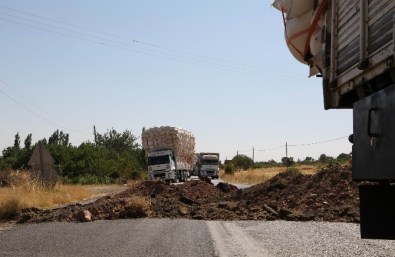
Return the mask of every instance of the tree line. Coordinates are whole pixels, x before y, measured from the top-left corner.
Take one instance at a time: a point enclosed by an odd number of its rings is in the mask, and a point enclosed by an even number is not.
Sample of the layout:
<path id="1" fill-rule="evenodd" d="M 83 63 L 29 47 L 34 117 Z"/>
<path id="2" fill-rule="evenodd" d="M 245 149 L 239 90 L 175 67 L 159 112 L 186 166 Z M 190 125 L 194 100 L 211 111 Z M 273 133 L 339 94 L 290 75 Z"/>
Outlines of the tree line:
<path id="1" fill-rule="evenodd" d="M 282 157 L 281 162 L 277 162 L 273 159 L 266 162 L 255 162 L 249 157 L 245 155 L 241 154 L 235 156 L 230 160 L 225 161 L 223 167 L 226 173 L 232 173 L 236 170 L 245 170 L 259 168 L 266 168 L 284 166 L 289 167 L 295 164 L 321 164 L 323 165 L 337 163 L 343 164 L 349 162 L 351 159 L 351 154 L 341 153 L 336 158 L 329 156 L 325 154 L 321 154 L 317 160 L 313 158 L 308 156 L 303 160 L 299 159 L 295 161 L 293 157 Z"/>
<path id="2" fill-rule="evenodd" d="M 84 142 L 77 146 L 73 146 L 69 141 L 69 134 L 57 130 L 50 136 L 41 140 L 50 152 L 55 162 L 54 168 L 65 182 L 86 184 L 103 183 L 112 183 L 116 181 L 129 178 L 135 179 L 144 178 L 146 167 L 145 152 L 137 142 L 137 137 L 128 130 L 121 132 L 112 129 L 102 134 L 95 132 L 95 142 L 88 141 Z M 0 158 L 0 170 L 11 169 L 28 169 L 28 163 L 36 144 L 32 144 L 32 134 L 28 134 L 22 145 L 19 133 L 16 133 L 14 141 L 14 145 L 4 149 Z"/>

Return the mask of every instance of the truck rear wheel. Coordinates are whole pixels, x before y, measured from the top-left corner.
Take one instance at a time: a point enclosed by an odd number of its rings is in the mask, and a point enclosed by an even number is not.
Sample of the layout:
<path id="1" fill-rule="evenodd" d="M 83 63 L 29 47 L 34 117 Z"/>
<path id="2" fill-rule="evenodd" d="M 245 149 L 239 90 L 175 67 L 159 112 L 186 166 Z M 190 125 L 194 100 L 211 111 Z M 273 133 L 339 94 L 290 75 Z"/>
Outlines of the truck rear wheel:
<path id="1" fill-rule="evenodd" d="M 361 237 L 368 239 L 395 239 L 395 186 L 385 185 L 359 185 L 360 205 L 360 221 Z"/>

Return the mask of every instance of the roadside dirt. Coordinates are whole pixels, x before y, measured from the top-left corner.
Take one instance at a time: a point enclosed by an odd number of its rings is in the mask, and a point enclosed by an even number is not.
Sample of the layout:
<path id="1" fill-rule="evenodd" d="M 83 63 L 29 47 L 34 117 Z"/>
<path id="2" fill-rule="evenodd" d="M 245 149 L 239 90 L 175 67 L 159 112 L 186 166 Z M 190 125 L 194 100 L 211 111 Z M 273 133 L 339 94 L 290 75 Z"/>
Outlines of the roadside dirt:
<path id="1" fill-rule="evenodd" d="M 49 210 L 42 210 L 33 208 L 25 209 L 14 218 L 17 223 L 34 222 L 65 221 L 79 222 L 108 219 L 152 217 L 162 218 L 179 218 L 213 220 L 267 220 L 320 221 L 359 222 L 358 195 L 357 184 L 351 181 L 351 171 L 349 167 L 335 166 L 330 166 L 313 175 L 305 175 L 295 172 L 289 172 L 281 173 L 264 183 L 242 190 L 226 183 L 219 183 L 216 187 L 209 181 L 189 181 L 180 185 L 167 184 L 159 181 L 144 181 L 130 187 L 124 191 L 115 195 L 102 197 L 91 203 L 85 204 L 75 204 L 60 208 Z"/>

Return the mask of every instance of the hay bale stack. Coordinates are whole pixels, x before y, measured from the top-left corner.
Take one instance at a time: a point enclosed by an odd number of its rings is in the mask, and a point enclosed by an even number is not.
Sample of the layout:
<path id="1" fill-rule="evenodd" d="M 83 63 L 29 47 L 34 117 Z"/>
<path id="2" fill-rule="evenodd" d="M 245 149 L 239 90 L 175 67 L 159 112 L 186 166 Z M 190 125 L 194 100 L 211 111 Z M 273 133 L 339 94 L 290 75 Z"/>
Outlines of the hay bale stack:
<path id="1" fill-rule="evenodd" d="M 195 139 L 194 135 L 190 132 L 186 130 L 179 128 L 167 126 L 163 126 L 161 127 L 156 127 L 150 128 L 146 130 L 142 133 L 142 145 L 144 149 L 147 153 L 158 150 L 170 149 L 174 151 L 177 157 L 184 159 L 185 161 L 192 162 L 194 155 L 195 143 Z"/>

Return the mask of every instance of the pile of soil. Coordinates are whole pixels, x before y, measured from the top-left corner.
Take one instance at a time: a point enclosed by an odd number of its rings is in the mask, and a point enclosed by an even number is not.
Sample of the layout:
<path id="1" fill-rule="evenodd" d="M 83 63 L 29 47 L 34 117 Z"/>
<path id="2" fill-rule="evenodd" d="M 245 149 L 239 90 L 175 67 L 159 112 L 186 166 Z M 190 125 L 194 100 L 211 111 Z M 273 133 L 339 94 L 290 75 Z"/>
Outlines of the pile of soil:
<path id="1" fill-rule="evenodd" d="M 311 220 L 320 221 L 359 222 L 359 202 L 357 184 L 351 181 L 351 171 L 349 167 L 335 166 L 329 166 L 314 175 L 304 175 L 292 171 L 281 173 L 264 183 L 242 190 L 238 189 L 234 186 L 226 183 L 219 183 L 216 187 L 209 181 L 189 181 L 179 185 L 168 184 L 160 181 L 145 181 L 137 184 L 118 194 L 101 198 L 92 203 L 84 205 L 76 204 L 52 210 L 24 209 L 17 217 L 18 222 L 71 221 L 87 221 L 109 219 L 151 217 L 164 218 L 180 218 L 214 220 L 274 220 L 278 219 L 300 221 L 307 221 Z"/>

